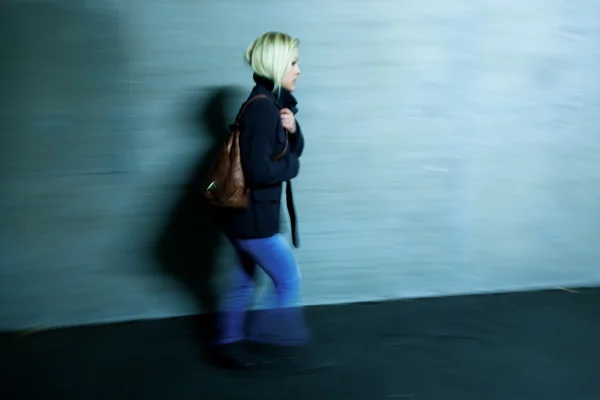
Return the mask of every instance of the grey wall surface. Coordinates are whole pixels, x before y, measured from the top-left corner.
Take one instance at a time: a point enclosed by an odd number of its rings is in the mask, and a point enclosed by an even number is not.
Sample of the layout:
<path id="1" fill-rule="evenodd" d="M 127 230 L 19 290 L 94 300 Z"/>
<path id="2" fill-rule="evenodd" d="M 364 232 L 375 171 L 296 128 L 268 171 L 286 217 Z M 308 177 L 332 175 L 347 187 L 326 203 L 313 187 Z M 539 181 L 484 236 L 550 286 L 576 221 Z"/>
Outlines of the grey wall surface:
<path id="1" fill-rule="evenodd" d="M 279 1 L 84 0 L 76 1 L 4 1 L 1 8 L 0 207 L 0 330 L 172 316 L 196 312 L 197 304 L 181 280 L 166 272 L 152 248 L 177 207 L 194 168 L 213 143 L 210 126 L 191 118 L 221 87 L 220 106 L 230 118 L 252 85 L 250 72 L 241 57 L 249 41 L 266 30 L 283 30 L 301 38 L 301 74 L 297 94 L 307 146 L 295 187 L 303 246 L 297 253 L 305 281 L 305 303 L 315 304 L 592 284 L 600 281 L 600 2 L 557 0 L 445 0 L 303 1 L 287 7 Z M 219 240 L 187 234 L 192 250 L 181 254 L 190 263 L 214 256 L 222 273 L 232 257 L 227 247 L 205 254 Z M 197 215 L 195 220 L 183 218 L 181 225 L 214 229 Z M 219 273 L 209 284 L 220 287 Z"/>

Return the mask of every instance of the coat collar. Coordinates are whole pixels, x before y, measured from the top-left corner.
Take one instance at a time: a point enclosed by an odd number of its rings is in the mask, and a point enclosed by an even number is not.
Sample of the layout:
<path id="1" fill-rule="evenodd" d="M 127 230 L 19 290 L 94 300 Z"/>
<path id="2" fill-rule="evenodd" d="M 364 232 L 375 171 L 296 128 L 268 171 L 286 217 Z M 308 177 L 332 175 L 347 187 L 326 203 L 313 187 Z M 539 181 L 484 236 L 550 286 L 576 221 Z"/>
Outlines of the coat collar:
<path id="1" fill-rule="evenodd" d="M 281 108 L 289 108 L 295 115 L 298 110 L 297 105 L 297 101 L 291 92 L 283 88 L 280 89 L 279 94 L 274 89 L 274 82 L 267 78 L 254 73 L 253 78 L 256 84 L 252 92 L 251 96 L 262 93 L 268 94 Z"/>

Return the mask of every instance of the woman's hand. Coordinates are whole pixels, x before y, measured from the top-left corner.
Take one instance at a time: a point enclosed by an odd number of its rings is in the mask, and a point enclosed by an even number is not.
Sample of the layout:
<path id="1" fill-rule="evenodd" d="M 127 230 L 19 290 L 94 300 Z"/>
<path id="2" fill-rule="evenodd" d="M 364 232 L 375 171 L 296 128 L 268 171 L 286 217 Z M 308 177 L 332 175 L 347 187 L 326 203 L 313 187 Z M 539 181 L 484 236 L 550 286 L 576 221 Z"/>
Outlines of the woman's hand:
<path id="1" fill-rule="evenodd" d="M 295 116 L 292 111 L 286 108 L 280 111 L 281 119 L 283 128 L 287 129 L 292 134 L 296 132 L 297 128 L 295 117 Z"/>

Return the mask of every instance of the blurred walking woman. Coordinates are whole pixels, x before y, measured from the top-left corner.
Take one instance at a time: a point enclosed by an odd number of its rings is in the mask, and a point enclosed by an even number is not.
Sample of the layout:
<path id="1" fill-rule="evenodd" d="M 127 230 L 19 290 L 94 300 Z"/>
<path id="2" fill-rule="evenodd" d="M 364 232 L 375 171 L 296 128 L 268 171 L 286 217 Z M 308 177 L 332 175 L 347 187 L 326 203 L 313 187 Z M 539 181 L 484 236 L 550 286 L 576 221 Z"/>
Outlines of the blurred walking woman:
<path id="1" fill-rule="evenodd" d="M 283 33 L 269 32 L 260 36 L 248 47 L 245 58 L 253 70 L 255 84 L 240 118 L 241 135 L 239 141 L 242 166 L 250 196 L 248 207 L 242 210 L 224 210 L 220 217 L 220 226 L 237 251 L 237 261 L 228 272 L 225 291 L 222 296 L 219 317 L 217 342 L 215 347 L 217 359 L 223 367 L 245 369 L 269 366 L 278 368 L 288 366 L 310 368 L 318 366 L 305 350 L 309 339 L 309 334 L 300 305 L 301 277 L 299 268 L 292 251 L 286 240 L 280 233 L 280 219 L 282 190 L 286 186 L 286 207 L 290 215 L 294 246 L 298 246 L 295 212 L 290 181 L 298 175 L 304 144 L 303 134 L 295 118 L 297 101 L 292 94 L 300 74 L 298 48 L 299 40 Z M 255 271 L 258 266 L 273 280 L 275 289 L 274 304 L 269 305 L 265 310 L 246 312 L 253 299 Z"/>

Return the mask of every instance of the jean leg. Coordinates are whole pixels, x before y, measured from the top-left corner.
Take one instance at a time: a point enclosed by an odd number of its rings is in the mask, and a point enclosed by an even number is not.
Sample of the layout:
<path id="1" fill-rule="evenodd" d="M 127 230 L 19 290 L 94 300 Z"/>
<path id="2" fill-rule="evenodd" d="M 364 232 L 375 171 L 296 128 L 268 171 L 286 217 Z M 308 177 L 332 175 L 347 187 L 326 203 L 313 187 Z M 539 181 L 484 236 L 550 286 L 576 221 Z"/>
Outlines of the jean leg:
<path id="1" fill-rule="evenodd" d="M 309 338 L 309 334 L 301 304 L 301 277 L 300 270 L 292 251 L 285 239 L 279 234 L 268 238 L 241 240 L 236 241 L 237 245 L 247 253 L 272 280 L 276 291 L 275 304 L 267 309 L 254 311 L 250 323 L 249 336 L 251 340 L 278 345 L 298 345 L 305 344 Z"/>
<path id="2" fill-rule="evenodd" d="M 247 255 L 242 252 L 238 251 L 238 261 L 229 272 L 226 281 L 227 286 L 222 296 L 218 318 L 218 330 L 217 345 L 229 344 L 243 340 L 245 336 L 246 311 L 252 299 L 252 294 L 254 287 L 253 279 L 255 264 L 253 260 Z"/>

